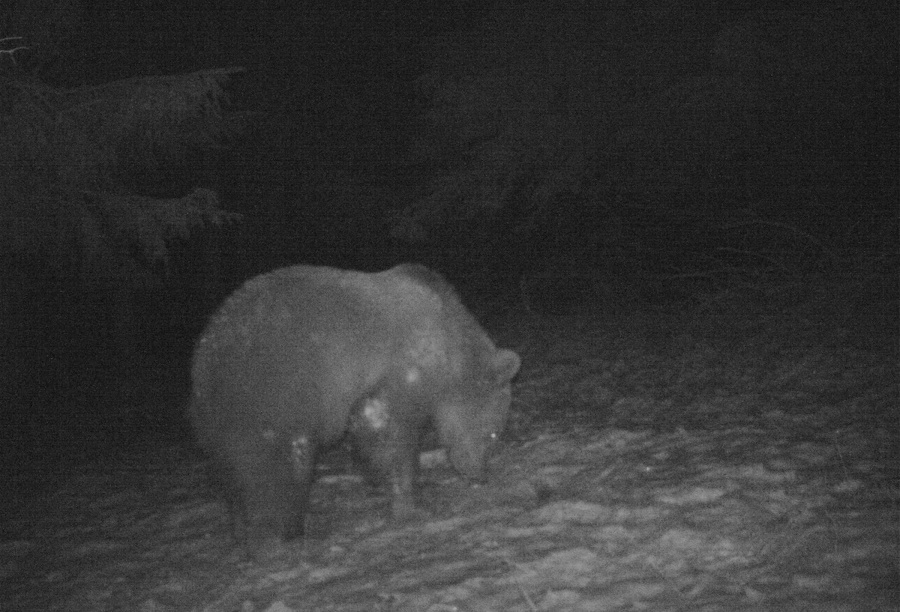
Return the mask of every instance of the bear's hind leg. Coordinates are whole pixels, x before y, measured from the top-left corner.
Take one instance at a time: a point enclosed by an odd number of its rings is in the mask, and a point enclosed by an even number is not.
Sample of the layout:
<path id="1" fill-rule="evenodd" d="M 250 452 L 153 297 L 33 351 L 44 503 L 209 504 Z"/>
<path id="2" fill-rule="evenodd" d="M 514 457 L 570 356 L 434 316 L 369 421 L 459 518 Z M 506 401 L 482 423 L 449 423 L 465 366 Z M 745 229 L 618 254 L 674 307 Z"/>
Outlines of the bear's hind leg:
<path id="1" fill-rule="evenodd" d="M 247 449 L 241 456 L 241 461 L 237 470 L 245 534 L 244 543 L 253 558 L 263 560 L 271 556 L 281 548 L 284 541 L 303 535 L 306 508 L 313 470 L 314 453 L 305 438 L 297 436 L 289 445 L 282 436 L 276 440 L 266 439 L 262 445 Z"/>

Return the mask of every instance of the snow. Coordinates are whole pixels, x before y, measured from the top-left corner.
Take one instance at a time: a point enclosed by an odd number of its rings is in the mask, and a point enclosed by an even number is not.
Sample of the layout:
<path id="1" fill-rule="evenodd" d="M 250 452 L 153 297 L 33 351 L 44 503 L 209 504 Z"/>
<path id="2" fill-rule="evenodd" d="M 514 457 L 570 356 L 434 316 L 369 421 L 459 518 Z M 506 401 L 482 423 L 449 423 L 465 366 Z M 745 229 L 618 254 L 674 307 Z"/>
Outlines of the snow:
<path id="1" fill-rule="evenodd" d="M 387 498 L 364 488 L 342 448 L 326 457 L 315 491 L 310 536 L 264 566 L 247 561 L 231 539 L 227 513 L 204 479 L 202 459 L 184 447 L 138 449 L 123 459 L 40 465 L 17 470 L 0 505 L 0 610 L 296 611 L 300 610 L 446 612 L 454 611 L 671 610 L 900 610 L 898 543 L 898 386 L 896 329 L 854 344 L 843 325 L 840 343 L 804 318 L 749 320 L 733 305 L 700 311 L 683 308 L 604 321 L 563 317 L 539 319 L 526 332 L 512 330 L 506 342 L 525 353 L 525 368 L 517 382 L 513 421 L 502 450 L 491 462 L 489 483 L 475 488 L 455 477 L 440 452 L 425 454 L 421 500 L 432 518 L 399 525 L 387 521 Z"/>

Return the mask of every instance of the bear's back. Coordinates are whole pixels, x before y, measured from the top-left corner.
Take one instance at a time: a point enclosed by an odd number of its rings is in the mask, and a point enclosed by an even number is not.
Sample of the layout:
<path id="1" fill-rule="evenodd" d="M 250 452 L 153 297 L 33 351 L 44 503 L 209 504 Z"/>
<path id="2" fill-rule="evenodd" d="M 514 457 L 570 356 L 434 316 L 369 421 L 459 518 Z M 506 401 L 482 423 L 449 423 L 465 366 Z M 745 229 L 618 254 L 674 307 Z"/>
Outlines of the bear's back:
<path id="1" fill-rule="evenodd" d="M 231 295 L 213 317 L 196 346 L 192 373 L 196 391 L 203 395 L 222 384 L 209 379 L 214 371 L 241 379 L 250 366 L 283 380 L 297 372 L 298 362 L 316 383 L 329 379 L 337 384 L 321 384 L 330 392 L 335 387 L 354 393 L 394 371 L 406 374 L 437 372 L 445 384 L 484 369 L 482 359 L 492 357 L 495 347 L 443 277 L 425 267 L 412 264 L 402 264 L 382 272 L 370 273 L 301 265 L 279 269 L 251 279 Z"/>

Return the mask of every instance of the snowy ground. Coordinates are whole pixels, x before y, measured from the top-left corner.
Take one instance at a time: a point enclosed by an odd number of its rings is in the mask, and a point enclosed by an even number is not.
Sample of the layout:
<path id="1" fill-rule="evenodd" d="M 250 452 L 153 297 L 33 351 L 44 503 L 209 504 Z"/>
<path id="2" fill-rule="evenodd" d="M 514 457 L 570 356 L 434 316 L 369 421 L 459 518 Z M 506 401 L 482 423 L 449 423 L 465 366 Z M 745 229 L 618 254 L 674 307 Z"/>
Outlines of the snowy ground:
<path id="1" fill-rule="evenodd" d="M 735 289 L 665 307 L 638 305 L 612 316 L 542 316 L 533 312 L 507 321 L 501 332 L 505 343 L 522 351 L 526 364 L 517 382 L 514 418 L 501 453 L 492 461 L 490 483 L 474 489 L 455 477 L 437 452 L 426 453 L 422 501 L 434 519 L 397 526 L 384 521 L 387 499 L 366 489 L 341 449 L 329 455 L 321 468 L 308 540 L 265 567 L 246 561 L 230 539 L 227 515 L 205 482 L 200 458 L 182 445 L 138 450 L 120 457 L 19 471 L 0 507 L 0 610 L 285 611 L 312 610 L 442 612 L 460 611 L 769 610 L 863 611 L 900 609 L 900 451 L 896 302 L 887 280 L 888 293 L 846 283 Z"/>

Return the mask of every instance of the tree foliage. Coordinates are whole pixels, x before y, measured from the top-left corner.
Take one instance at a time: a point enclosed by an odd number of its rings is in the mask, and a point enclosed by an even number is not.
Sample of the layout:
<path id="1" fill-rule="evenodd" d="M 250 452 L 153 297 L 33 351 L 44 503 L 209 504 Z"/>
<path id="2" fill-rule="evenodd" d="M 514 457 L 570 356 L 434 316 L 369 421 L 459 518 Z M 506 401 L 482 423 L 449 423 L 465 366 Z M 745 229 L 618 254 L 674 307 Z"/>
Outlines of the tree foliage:
<path id="1" fill-rule="evenodd" d="M 872 134 L 892 104 L 888 80 L 896 57 L 895 20 L 886 13 L 824 10 L 810 13 L 691 9 L 682 2 L 669 8 L 619 9 L 611 2 L 603 7 L 560 10 L 552 5 L 525 5 L 490 12 L 482 27 L 468 34 L 451 33 L 434 39 L 429 49 L 433 67 L 418 82 L 427 108 L 418 118 L 410 161 L 432 178 L 421 196 L 398 216 L 394 233 L 409 240 L 428 238 L 444 229 L 448 219 L 491 215 L 512 205 L 518 207 L 516 232 L 528 236 L 570 196 L 597 206 L 650 208 L 658 214 L 697 216 L 720 221 L 782 193 L 786 199 L 782 212 L 798 209 L 796 188 L 804 189 L 810 207 L 829 197 L 835 177 L 851 177 L 858 166 L 883 175 L 887 166 L 870 145 L 888 146 Z"/>
<path id="2" fill-rule="evenodd" d="M 100 276 L 140 282 L 155 265 L 166 263 L 169 241 L 175 237 L 185 237 L 192 227 L 232 218 L 220 210 L 215 192 L 201 187 L 182 197 L 156 198 L 137 193 L 132 179 L 143 174 L 184 164 L 196 153 L 218 147 L 234 127 L 223 108 L 223 84 L 237 69 L 210 70 L 181 75 L 134 78 L 91 87 L 57 88 L 7 66 L 0 76 L 0 197 L 0 248 L 3 252 L 37 257 L 57 273 L 77 273 L 84 281 Z"/>
<path id="3" fill-rule="evenodd" d="M 420 90 L 429 102 L 428 111 L 419 118 L 418 135 L 411 156 L 412 162 L 432 170 L 437 175 L 426 196 L 416 203 L 403 227 L 415 233 L 440 224 L 443 216 L 499 210 L 513 194 L 522 193 L 529 207 L 549 201 L 562 192 L 581 189 L 586 175 L 596 162 L 598 140 L 610 121 L 601 111 L 606 79 L 598 55 L 603 49 L 591 43 L 600 35 L 569 14 L 561 14 L 545 23 L 504 13 L 495 13 L 480 32 L 435 40 L 435 66 L 419 80 Z"/>

